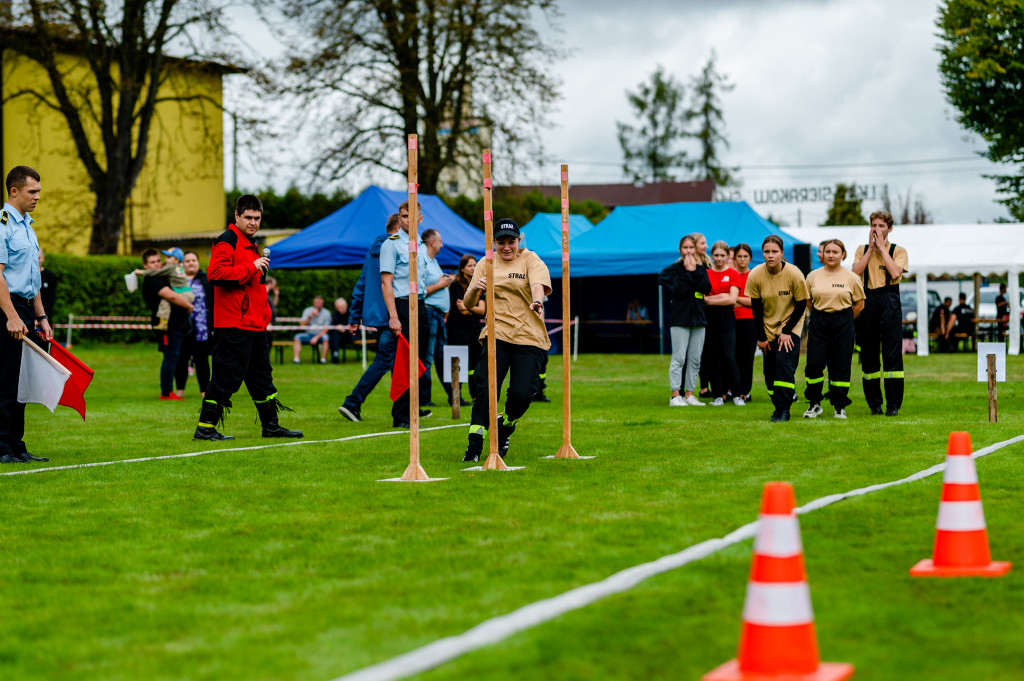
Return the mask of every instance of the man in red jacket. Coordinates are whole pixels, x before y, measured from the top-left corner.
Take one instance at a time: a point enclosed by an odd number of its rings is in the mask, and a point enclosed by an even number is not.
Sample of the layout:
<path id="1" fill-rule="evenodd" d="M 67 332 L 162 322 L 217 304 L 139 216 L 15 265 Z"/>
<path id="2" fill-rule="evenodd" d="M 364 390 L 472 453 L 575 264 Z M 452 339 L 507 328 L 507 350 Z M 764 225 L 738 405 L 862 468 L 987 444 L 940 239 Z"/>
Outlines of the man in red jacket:
<path id="1" fill-rule="evenodd" d="M 262 437 L 302 437 L 302 432 L 285 429 L 278 422 L 278 411 L 286 408 L 279 402 L 273 382 L 266 329 L 271 319 L 271 311 L 264 282 L 270 261 L 258 253 L 253 238 L 260 226 L 263 205 L 256 196 L 242 195 L 236 202 L 235 221 L 213 244 L 207 278 L 214 287 L 214 345 L 212 359 L 212 377 L 203 401 L 198 424 L 194 434 L 194 440 L 233 440 L 232 436 L 220 434 L 215 427 L 218 421 L 223 422 L 223 410 L 232 406 L 230 398 L 244 382 L 255 404 L 262 426 Z"/>

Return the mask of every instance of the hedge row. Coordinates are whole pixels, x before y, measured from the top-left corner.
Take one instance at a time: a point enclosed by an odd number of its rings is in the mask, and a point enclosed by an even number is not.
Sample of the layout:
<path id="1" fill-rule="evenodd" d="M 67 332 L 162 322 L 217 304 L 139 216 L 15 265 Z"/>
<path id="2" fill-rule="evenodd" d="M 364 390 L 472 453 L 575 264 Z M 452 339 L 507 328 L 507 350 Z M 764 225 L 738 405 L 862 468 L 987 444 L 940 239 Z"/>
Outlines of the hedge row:
<path id="1" fill-rule="evenodd" d="M 140 291 L 128 293 L 123 276 L 142 265 L 138 257 L 114 256 L 78 256 L 48 253 L 45 266 L 57 276 L 57 294 L 52 317 L 54 323 L 67 323 L 69 313 L 78 316 L 147 316 L 151 313 L 146 306 Z M 278 311 L 279 316 L 299 316 L 304 308 L 311 305 L 314 295 L 324 295 L 330 308 L 335 298 L 343 297 L 349 300 L 360 270 L 271 270 L 271 274 L 277 279 L 281 292 Z M 149 331 L 113 330 L 77 330 L 73 331 L 73 340 L 91 339 L 108 340 L 114 342 L 132 342 L 153 340 Z M 57 333 L 58 339 L 63 339 L 66 333 L 61 329 Z M 200 262 L 205 269 L 207 263 Z"/>

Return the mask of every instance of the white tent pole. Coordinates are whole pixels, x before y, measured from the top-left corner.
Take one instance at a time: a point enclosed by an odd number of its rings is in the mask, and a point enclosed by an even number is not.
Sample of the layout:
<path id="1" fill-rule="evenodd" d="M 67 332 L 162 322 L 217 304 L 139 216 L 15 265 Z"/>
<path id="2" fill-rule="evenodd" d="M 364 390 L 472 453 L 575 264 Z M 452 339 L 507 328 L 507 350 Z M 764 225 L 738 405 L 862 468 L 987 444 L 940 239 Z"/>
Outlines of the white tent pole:
<path id="1" fill-rule="evenodd" d="M 1009 338 L 1008 355 L 1020 355 L 1020 335 L 1021 331 L 1020 322 L 1020 299 L 1019 270 L 1011 268 L 1008 274 L 1008 285 L 1007 290 L 1009 298 L 1009 323 L 1008 330 Z"/>
<path id="2" fill-rule="evenodd" d="M 927 271 L 920 269 L 915 272 L 916 276 L 917 308 L 917 355 L 921 357 L 925 357 L 929 355 L 929 345 L 928 326 L 929 318 L 927 288 Z"/>

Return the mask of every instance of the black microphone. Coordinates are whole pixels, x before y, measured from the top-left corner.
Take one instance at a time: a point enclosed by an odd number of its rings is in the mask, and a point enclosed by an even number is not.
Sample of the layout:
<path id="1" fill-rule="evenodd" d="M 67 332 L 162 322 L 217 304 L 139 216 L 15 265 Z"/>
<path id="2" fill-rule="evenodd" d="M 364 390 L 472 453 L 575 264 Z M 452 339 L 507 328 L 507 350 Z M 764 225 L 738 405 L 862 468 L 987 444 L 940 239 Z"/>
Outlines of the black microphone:
<path id="1" fill-rule="evenodd" d="M 262 254 L 263 257 L 269 259 L 271 251 L 270 247 L 264 247 Z M 267 271 L 262 271 L 260 280 L 261 284 L 266 284 Z M 269 270 L 269 264 L 266 269 Z"/>

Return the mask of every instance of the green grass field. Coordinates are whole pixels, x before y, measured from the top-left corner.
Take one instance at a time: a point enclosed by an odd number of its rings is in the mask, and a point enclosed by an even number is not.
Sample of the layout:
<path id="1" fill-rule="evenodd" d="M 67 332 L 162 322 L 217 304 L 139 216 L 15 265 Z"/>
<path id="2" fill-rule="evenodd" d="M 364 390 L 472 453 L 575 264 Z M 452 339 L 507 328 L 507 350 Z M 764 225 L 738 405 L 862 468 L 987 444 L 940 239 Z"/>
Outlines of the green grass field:
<path id="1" fill-rule="evenodd" d="M 401 475 L 408 461 L 408 434 L 215 453 L 196 457 L 0 477 L 0 622 L 0 680 L 327 680 L 466 630 L 489 618 L 724 534 L 756 518 L 763 482 L 782 479 L 794 483 L 798 502 L 896 479 L 942 462 L 949 431 L 968 430 L 977 449 L 1024 433 L 1020 404 L 1022 359 L 1010 357 L 1011 381 L 1000 385 L 1000 423 L 988 424 L 986 386 L 975 381 L 972 356 L 907 357 L 907 398 L 898 418 L 870 417 L 856 387 L 849 421 L 799 419 L 774 425 L 761 384 L 748 407 L 668 409 L 667 356 L 582 356 L 575 366 L 573 444 L 593 461 L 543 461 L 560 446 L 560 357 L 551 357 L 551 404 L 533 406 L 514 437 L 508 463 L 527 467 L 512 473 L 462 472 L 463 427 L 421 433 L 423 466 L 431 476 L 451 479 L 426 485 L 376 482 Z M 1014 444 L 977 461 L 994 559 L 1016 562 L 1005 579 L 919 580 L 908 577 L 908 568 L 931 553 L 941 476 L 845 501 L 800 518 L 822 659 L 854 663 L 860 680 L 1020 680 L 1024 670 L 1024 447 Z M 413 678 L 424 679 L 693 679 L 735 655 L 751 548 L 749 540 Z M 29 405 L 29 450 L 52 459 L 43 467 L 262 445 L 253 407 L 243 390 L 224 428 L 238 440 L 219 447 L 190 441 L 200 403 L 193 381 L 186 403 L 157 402 L 158 355 L 150 347 L 96 345 L 76 346 L 76 353 L 96 370 L 85 424 L 73 411 Z M 281 423 L 304 430 L 309 441 L 391 430 L 386 384 L 364 405 L 364 423 L 350 424 L 335 412 L 361 371 L 353 361 L 342 366 L 276 366 L 281 401 L 294 409 Z M 453 423 L 437 409 L 424 428 Z"/>

